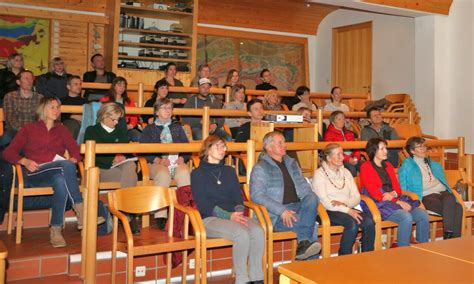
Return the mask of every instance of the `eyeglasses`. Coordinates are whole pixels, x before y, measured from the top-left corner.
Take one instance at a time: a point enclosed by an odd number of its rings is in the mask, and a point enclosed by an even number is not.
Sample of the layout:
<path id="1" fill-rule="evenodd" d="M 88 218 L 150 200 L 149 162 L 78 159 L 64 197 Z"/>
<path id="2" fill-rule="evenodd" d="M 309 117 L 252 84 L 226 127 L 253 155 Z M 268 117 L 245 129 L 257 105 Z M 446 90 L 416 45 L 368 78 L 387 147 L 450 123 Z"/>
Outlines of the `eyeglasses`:
<path id="1" fill-rule="evenodd" d="M 116 118 L 113 118 L 109 116 L 108 118 L 112 121 L 115 122 L 119 123 L 118 122 L 120 119 L 120 117 Z"/>
<path id="2" fill-rule="evenodd" d="M 425 149 L 429 148 L 424 144 L 420 144 L 420 145 L 415 146 L 415 148 Z"/>
<path id="3" fill-rule="evenodd" d="M 221 149 L 226 150 L 227 150 L 227 146 L 226 145 L 222 143 L 217 143 L 219 144 L 214 144 L 214 146 L 218 149 L 223 150 Z"/>

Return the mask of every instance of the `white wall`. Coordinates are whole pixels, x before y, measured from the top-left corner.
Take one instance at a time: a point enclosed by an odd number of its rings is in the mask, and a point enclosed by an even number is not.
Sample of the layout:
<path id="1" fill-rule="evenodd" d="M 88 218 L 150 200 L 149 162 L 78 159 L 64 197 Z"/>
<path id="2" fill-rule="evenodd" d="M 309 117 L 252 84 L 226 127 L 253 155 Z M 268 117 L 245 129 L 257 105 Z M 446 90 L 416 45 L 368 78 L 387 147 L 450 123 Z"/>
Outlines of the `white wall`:
<path id="1" fill-rule="evenodd" d="M 315 81 L 315 91 L 322 92 L 327 92 L 331 89 L 332 59 L 332 28 L 371 21 L 372 21 L 373 32 L 372 33 L 372 96 L 375 98 L 380 98 L 389 93 L 404 93 L 413 94 L 415 90 L 415 23 L 413 18 L 391 16 L 371 13 L 339 9 L 331 13 L 320 23 L 316 38 L 316 69 L 312 79 Z"/>
<path id="2" fill-rule="evenodd" d="M 422 128 L 428 133 L 433 133 L 442 138 L 451 138 L 463 135 L 466 139 L 466 152 L 474 153 L 474 56 L 474 24 L 473 20 L 474 14 L 474 3 L 470 0 L 455 0 L 451 7 L 449 16 L 428 16 L 417 18 L 415 22 L 416 30 L 416 96 L 415 101 L 422 118 Z"/>

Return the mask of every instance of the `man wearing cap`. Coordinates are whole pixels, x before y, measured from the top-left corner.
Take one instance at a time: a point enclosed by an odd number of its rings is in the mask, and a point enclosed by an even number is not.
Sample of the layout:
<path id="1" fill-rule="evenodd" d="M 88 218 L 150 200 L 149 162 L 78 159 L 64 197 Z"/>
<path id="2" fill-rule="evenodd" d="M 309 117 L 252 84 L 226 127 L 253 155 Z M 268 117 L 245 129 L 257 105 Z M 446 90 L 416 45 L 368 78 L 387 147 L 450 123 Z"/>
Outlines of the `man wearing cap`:
<path id="1" fill-rule="evenodd" d="M 199 94 L 194 95 L 185 103 L 184 108 L 189 108 L 202 109 L 205 105 L 213 109 L 222 109 L 222 101 L 214 96 L 213 94 L 210 94 L 210 90 L 212 83 L 208 78 L 201 78 L 199 81 Z M 215 118 L 211 117 L 209 129 L 210 134 L 216 135 L 222 137 L 228 141 L 232 140 L 231 139 L 230 135 L 223 129 L 224 119 L 223 117 Z M 192 117 L 183 117 L 183 122 L 189 124 L 192 130 L 193 138 L 195 140 L 202 140 L 202 118 L 199 116 Z"/>

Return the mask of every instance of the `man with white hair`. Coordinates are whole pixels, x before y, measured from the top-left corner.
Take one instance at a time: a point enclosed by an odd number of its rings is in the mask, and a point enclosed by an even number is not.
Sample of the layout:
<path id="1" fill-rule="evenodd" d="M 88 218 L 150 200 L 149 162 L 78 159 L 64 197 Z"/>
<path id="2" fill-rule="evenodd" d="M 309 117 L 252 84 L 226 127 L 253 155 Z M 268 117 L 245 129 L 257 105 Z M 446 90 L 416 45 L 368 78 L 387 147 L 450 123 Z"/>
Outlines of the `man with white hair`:
<path id="1" fill-rule="evenodd" d="M 251 172 L 250 183 L 251 200 L 266 207 L 270 216 L 274 231 L 293 231 L 297 234 L 298 244 L 296 258 L 300 260 L 307 259 L 316 255 L 320 252 L 321 246 L 317 239 L 317 227 L 316 223 L 317 211 L 319 200 L 312 190 L 310 185 L 305 179 L 296 161 L 292 158 L 286 155 L 286 144 L 283 133 L 276 131 L 265 134 L 263 141 L 264 152 L 260 154 L 259 160 Z"/>

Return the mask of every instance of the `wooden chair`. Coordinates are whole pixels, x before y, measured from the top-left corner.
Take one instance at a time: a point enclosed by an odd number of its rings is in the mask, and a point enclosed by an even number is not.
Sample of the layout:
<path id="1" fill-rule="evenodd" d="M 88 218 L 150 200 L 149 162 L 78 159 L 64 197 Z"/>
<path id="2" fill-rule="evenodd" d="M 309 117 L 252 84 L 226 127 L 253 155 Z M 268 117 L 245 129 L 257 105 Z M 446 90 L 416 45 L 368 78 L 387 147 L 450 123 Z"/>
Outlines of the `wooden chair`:
<path id="1" fill-rule="evenodd" d="M 8 253 L 8 252 L 3 242 L 0 239 L 0 283 L 2 284 L 6 282 L 6 278 L 5 280 L 6 274 L 6 261 Z"/>
<path id="2" fill-rule="evenodd" d="M 114 191 L 108 192 L 108 199 L 110 211 L 113 215 L 113 227 L 112 268 L 112 283 L 115 283 L 116 267 L 116 254 L 117 250 L 122 251 L 127 253 L 127 283 L 133 283 L 133 260 L 135 256 L 140 256 L 156 254 L 167 253 L 167 276 L 166 281 L 170 284 L 171 272 L 171 260 L 172 252 L 183 251 L 182 279 L 182 283 L 186 283 L 187 251 L 191 249 L 195 249 L 196 268 L 195 269 L 195 281 L 199 284 L 199 276 L 201 261 L 201 229 L 197 222 L 196 218 L 195 209 L 181 206 L 177 203 L 174 191 L 164 187 L 147 186 L 145 187 L 124 188 Z M 137 237 L 133 237 L 128 221 L 127 216 L 123 213 L 140 214 L 146 214 L 166 207 L 170 209 L 168 232 L 164 234 L 150 228 L 142 229 L 141 235 Z M 185 214 L 184 229 L 184 238 L 179 238 L 173 237 L 174 209 L 181 211 Z M 119 218 L 122 223 L 125 235 L 125 240 L 118 240 L 118 222 Z M 190 221 L 195 233 L 195 237 L 189 236 L 189 223 Z"/>
<path id="3" fill-rule="evenodd" d="M 201 233 L 201 257 L 202 261 L 201 268 L 201 277 L 200 279 L 203 284 L 207 283 L 207 249 L 226 247 L 232 246 L 233 243 L 231 241 L 221 238 L 207 238 L 205 227 L 202 221 L 202 218 L 199 212 L 195 210 L 196 217 Z M 249 201 L 244 201 L 244 206 L 250 210 L 250 218 L 254 213 L 261 225 L 265 235 L 265 240 L 267 235 L 266 226 L 265 220 L 260 207 L 256 204 Z M 265 269 L 267 266 L 267 242 L 265 245 L 264 256 L 262 260 L 262 265 Z M 271 283 L 267 279 L 265 279 L 265 283 Z M 244 184 L 244 195 L 246 186 Z M 267 277 L 267 274 L 264 275 Z"/>
<path id="4" fill-rule="evenodd" d="M 297 234 L 291 231 L 281 232 L 274 232 L 272 224 L 267 210 L 264 206 L 251 202 L 255 207 L 256 205 L 259 211 L 260 211 L 265 223 L 266 240 L 266 264 L 269 266 L 265 266 L 267 271 L 267 277 L 266 275 L 267 283 L 273 283 L 273 242 L 278 241 L 291 241 L 291 261 L 294 262 L 295 261 L 297 246 Z M 244 187 L 244 192 L 246 200 L 250 200 L 250 192 L 249 185 L 245 184 Z"/>
<path id="5" fill-rule="evenodd" d="M 396 231 L 394 229 L 398 228 L 398 224 L 394 222 L 386 220 L 383 221 L 379 210 L 375 204 L 371 197 L 364 195 L 360 192 L 361 201 L 364 201 L 369 209 L 375 224 L 375 233 L 376 231 L 375 237 L 374 250 L 382 250 L 382 236 L 383 230 L 387 230 L 386 248 L 388 248 L 392 245 L 393 241 L 393 236 Z M 361 190 L 359 177 L 355 177 L 354 180 L 359 190 Z"/>
<path id="6" fill-rule="evenodd" d="M 25 188 L 23 174 L 22 170 L 21 165 L 17 164 L 13 166 L 13 179 L 9 203 L 9 212 L 7 228 L 7 233 L 11 234 L 13 226 L 13 221 L 14 199 L 15 193 L 17 196 L 17 200 L 16 241 L 17 245 L 21 243 L 22 236 L 23 216 L 23 205 L 24 197 L 29 196 L 36 196 L 51 195 L 54 193 L 52 187 L 39 187 Z M 17 181 L 19 186 L 15 186 Z"/>
<path id="7" fill-rule="evenodd" d="M 335 225 L 331 225 L 331 223 L 327 212 L 323 205 L 320 202 L 317 211 L 318 209 L 318 215 L 321 221 L 322 233 L 322 252 L 321 254 L 323 258 L 329 258 L 331 254 L 331 235 L 340 234 L 342 234 L 344 228 L 343 226 Z"/>

